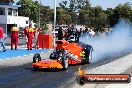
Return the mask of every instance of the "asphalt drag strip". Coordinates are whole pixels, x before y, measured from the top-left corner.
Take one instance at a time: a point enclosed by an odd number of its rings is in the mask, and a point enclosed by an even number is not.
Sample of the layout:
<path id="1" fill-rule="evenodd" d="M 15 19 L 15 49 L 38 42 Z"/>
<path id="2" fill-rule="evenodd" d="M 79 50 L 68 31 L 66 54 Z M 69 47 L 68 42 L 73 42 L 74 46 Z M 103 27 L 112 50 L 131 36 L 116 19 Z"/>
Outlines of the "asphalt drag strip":
<path id="1" fill-rule="evenodd" d="M 30 68 L 32 60 L 32 56 L 26 56 L 28 57 L 24 57 L 24 59 L 24 61 L 19 60 L 23 58 L 23 57 L 19 58 L 17 58 L 13 61 L 11 62 L 5 61 L 1 62 L 0 60 L 0 88 L 69 88 L 80 87 L 76 82 L 76 73 L 78 70 L 78 68 L 80 65 L 75 66 L 71 66 L 65 71 L 59 71 L 47 70 L 34 71 Z M 124 52 L 122 53 L 121 53 L 115 57 L 108 57 L 106 60 L 105 58 L 100 61 L 99 61 L 95 63 L 82 65 L 81 66 L 89 71 L 90 70 L 94 69 L 94 68 L 102 66 L 106 64 L 111 63 L 115 61 L 120 60 L 120 57 L 125 56 L 128 54 L 132 53 L 130 52 Z M 26 59 L 27 61 L 28 62 L 20 65 L 19 65 L 15 63 L 17 65 L 8 65 L 14 62 L 21 62 L 21 63 L 25 61 Z M 45 56 L 49 56 L 44 54 L 43 54 Z M 86 87 L 89 88 L 91 87 Z M 7 63 L 5 62 L 9 62 Z M 7 66 L 4 66 L 5 65 Z"/>

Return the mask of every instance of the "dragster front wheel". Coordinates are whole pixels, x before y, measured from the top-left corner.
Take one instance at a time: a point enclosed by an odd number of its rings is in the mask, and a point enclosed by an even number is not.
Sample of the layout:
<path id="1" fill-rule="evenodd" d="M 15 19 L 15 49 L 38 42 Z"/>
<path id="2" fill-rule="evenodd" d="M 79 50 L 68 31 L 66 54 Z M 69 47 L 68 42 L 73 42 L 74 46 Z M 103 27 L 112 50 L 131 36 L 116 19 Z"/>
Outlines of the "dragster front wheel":
<path id="1" fill-rule="evenodd" d="M 67 69 L 69 65 L 67 55 L 65 53 L 62 57 L 62 62 L 63 70 L 66 70 Z"/>
<path id="2" fill-rule="evenodd" d="M 39 61 L 41 61 L 41 57 L 39 53 L 36 53 L 33 58 L 33 63 L 35 63 Z"/>

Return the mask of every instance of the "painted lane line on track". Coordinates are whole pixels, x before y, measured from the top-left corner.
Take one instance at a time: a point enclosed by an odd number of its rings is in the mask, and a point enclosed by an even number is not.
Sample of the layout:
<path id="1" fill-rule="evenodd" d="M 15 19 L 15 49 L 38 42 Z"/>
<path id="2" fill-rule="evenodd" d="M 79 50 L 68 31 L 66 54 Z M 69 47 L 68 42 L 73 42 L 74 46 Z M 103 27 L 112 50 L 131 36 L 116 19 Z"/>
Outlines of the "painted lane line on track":
<path id="1" fill-rule="evenodd" d="M 3 59 L 0 59 L 1 60 L 5 60 L 8 59 L 6 60 L 10 59 L 17 58 L 25 56 L 30 56 L 35 54 L 31 53 L 30 54 L 26 54 L 21 56 L 12 57 Z M 50 52 L 48 51 L 52 52 L 53 51 L 49 50 L 47 51 L 41 52 L 39 53 Z"/>
<path id="2" fill-rule="evenodd" d="M 19 56 L 9 58 L 5 58 L 4 60 L 6 60 L 7 59 L 7 60 L 15 58 L 23 57 L 24 56 L 28 56 L 28 55 L 23 55 L 23 56 Z M 32 54 L 28 54 L 30 55 L 34 55 Z M 2 60 L 1 58 L 0 60 Z"/>
<path id="3" fill-rule="evenodd" d="M 34 51 L 31 53 L 27 54 L 20 56 L 20 55 L 13 57 L 8 57 L 0 60 L 12 59 L 13 58 L 18 58 L 24 56 L 29 56 L 30 54 L 30 56 L 35 54 Z M 39 52 L 41 53 L 50 52 L 48 51 L 50 50 L 46 50 L 44 51 Z M 36 51 L 36 53 L 37 53 L 37 52 Z"/>

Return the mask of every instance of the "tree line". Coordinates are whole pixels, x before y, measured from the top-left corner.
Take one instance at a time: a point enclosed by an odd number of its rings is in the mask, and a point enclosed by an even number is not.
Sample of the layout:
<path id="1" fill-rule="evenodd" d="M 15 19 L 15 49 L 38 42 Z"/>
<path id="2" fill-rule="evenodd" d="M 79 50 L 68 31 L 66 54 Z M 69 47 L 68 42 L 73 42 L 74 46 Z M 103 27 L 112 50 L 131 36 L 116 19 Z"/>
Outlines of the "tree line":
<path id="1" fill-rule="evenodd" d="M 126 19 L 130 21 L 132 21 L 132 7 L 131 3 L 120 4 L 114 8 L 108 8 L 105 10 L 100 6 L 92 7 L 89 0 L 69 0 L 70 3 L 66 0 L 59 3 L 59 7 L 57 7 L 57 24 L 68 24 L 72 23 L 74 24 L 85 25 L 89 27 L 93 27 L 95 30 L 96 31 L 103 31 L 102 28 L 103 27 L 111 27 L 115 25 L 120 19 Z M 27 16 L 32 20 L 38 24 L 39 20 L 39 9 L 40 11 L 41 25 L 42 27 L 45 23 L 52 22 L 53 22 L 54 14 L 54 9 L 53 9 L 48 6 L 40 5 L 41 4 L 37 1 L 33 2 L 32 0 L 18 0 L 20 1 L 16 3 L 19 5 L 21 5 L 21 7 L 19 9 L 19 15 L 26 16 Z M 4 1 L 9 1 L 13 2 L 13 0 L 6 0 Z"/>

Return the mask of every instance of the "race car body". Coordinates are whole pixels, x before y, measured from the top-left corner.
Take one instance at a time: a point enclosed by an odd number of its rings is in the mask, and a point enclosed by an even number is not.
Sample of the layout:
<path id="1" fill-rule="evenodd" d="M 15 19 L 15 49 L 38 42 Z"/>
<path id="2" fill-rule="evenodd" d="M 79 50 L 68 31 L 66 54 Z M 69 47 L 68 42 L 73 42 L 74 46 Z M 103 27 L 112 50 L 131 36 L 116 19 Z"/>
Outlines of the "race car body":
<path id="1" fill-rule="evenodd" d="M 32 67 L 33 66 L 36 68 L 55 68 L 62 69 L 64 67 L 56 60 L 47 59 L 34 63 L 32 63 Z"/>
<path id="2" fill-rule="evenodd" d="M 69 64 L 75 64 L 90 63 L 91 61 L 92 55 L 92 51 L 93 49 L 91 45 L 89 45 L 82 43 L 77 43 L 73 42 L 69 43 L 68 41 L 64 40 L 59 40 L 55 43 L 57 44 L 55 49 L 50 55 L 49 59 L 47 59 L 41 60 L 41 57 L 39 53 L 38 55 L 38 53 L 34 55 L 33 60 L 32 66 L 35 68 L 51 68 L 66 69 L 68 68 Z"/>

